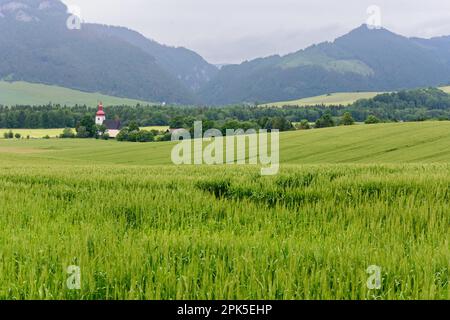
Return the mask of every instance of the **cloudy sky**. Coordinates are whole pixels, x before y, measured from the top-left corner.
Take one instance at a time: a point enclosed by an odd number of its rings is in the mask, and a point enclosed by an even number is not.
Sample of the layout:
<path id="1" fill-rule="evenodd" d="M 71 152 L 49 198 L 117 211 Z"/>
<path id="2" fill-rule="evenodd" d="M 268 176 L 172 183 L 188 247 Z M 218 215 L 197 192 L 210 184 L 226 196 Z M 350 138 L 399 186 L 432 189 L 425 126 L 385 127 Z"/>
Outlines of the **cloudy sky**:
<path id="1" fill-rule="evenodd" d="M 248 59 L 275 54 L 284 54 L 301 49 L 311 44 L 333 39 L 366 22 L 370 15 L 366 10 L 372 5 L 377 5 L 381 10 L 381 20 L 382 26 L 402 35 L 428 37 L 443 35 L 450 35 L 450 1 L 444 0 L 288 0 L 94 0 L 63 0 L 65 4 L 79 8 L 84 21 L 125 26 L 138 31 L 150 38 L 162 43 L 174 46 L 183 46 L 196 51 L 211 63 L 237 63 Z"/>

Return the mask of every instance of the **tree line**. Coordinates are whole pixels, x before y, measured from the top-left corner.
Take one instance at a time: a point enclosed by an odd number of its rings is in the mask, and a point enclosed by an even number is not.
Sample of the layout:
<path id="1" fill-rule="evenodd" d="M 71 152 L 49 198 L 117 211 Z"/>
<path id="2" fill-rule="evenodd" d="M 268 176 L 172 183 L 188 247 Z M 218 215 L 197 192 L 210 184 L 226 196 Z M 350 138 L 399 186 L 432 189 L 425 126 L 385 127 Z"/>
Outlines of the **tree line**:
<path id="1" fill-rule="evenodd" d="M 215 128 L 243 128 L 291 130 L 294 123 L 306 122 L 311 123 L 318 123 L 318 127 L 324 126 L 321 122 L 324 117 L 330 117 L 336 121 L 347 113 L 357 122 L 365 122 L 371 117 L 383 122 L 392 121 L 420 121 L 432 119 L 450 120 L 450 95 L 438 89 L 431 88 L 382 94 L 370 99 L 362 99 L 348 106 L 337 105 L 333 106 L 318 105 L 307 107 L 288 106 L 278 107 L 263 107 L 240 105 L 217 107 L 165 106 L 138 105 L 134 106 L 118 106 L 104 107 L 109 119 L 120 119 L 125 126 L 131 123 L 135 123 L 139 126 L 169 126 L 173 128 L 191 128 L 194 121 L 201 121 L 206 122 L 206 127 L 213 124 Z M 72 107 L 56 105 L 45 105 L 43 106 L 0 106 L 0 128 L 7 128 L 78 128 L 83 125 L 89 131 L 98 108 L 85 106 L 76 106 Z"/>

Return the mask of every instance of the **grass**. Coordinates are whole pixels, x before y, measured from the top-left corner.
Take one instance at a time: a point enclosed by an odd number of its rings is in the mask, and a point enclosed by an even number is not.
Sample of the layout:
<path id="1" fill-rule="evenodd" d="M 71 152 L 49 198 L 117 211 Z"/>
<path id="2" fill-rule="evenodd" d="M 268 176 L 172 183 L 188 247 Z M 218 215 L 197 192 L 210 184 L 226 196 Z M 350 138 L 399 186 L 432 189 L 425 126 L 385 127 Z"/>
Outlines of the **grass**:
<path id="1" fill-rule="evenodd" d="M 147 130 L 149 131 L 154 130 L 164 132 L 168 130 L 169 130 L 170 127 L 168 126 L 149 126 L 145 127 L 141 127 L 139 128 L 143 130 Z"/>
<path id="2" fill-rule="evenodd" d="M 441 87 L 440 89 L 444 91 L 445 92 L 450 94 L 450 86 L 445 86 L 447 87 Z"/>
<path id="3" fill-rule="evenodd" d="M 51 85 L 37 84 L 25 82 L 12 82 L 0 81 L 0 105 L 42 105 L 50 103 L 71 106 L 78 104 L 81 105 L 96 106 L 100 100 L 105 105 L 126 105 L 147 104 L 150 103 L 133 99 L 122 98 L 105 95 L 98 93 L 89 93 L 65 88 Z"/>
<path id="4" fill-rule="evenodd" d="M 0 139 L 4 139 L 4 134 L 5 132 L 9 132 L 11 130 L 14 134 L 17 133 L 21 134 L 22 137 L 25 138 L 30 135 L 30 138 L 42 138 L 46 136 L 52 137 L 56 137 L 60 135 L 64 129 L 60 128 L 61 129 L 0 129 Z"/>
<path id="5" fill-rule="evenodd" d="M 31 138 L 42 138 L 48 136 L 52 138 L 59 137 L 63 130 L 63 127 L 58 129 L 0 129 L 0 139 L 4 139 L 4 133 L 6 132 L 13 131 L 14 134 L 17 133 L 21 134 L 22 138 L 26 138 L 28 136 Z M 140 129 L 152 131 L 150 130 L 165 131 L 170 128 L 167 126 L 147 126 Z"/>
<path id="6" fill-rule="evenodd" d="M 281 134 L 280 143 L 280 153 L 282 164 L 321 164 L 358 163 L 362 164 L 381 163 L 433 163 L 437 162 L 446 163 L 450 158 L 450 141 L 447 136 L 450 131 L 450 122 L 446 121 L 438 122 L 430 122 L 383 124 L 375 125 L 360 125 L 302 131 L 294 131 Z M 39 154 L 39 158 L 55 159 L 59 161 L 78 163 L 87 162 L 91 163 L 141 165 L 166 165 L 171 164 L 170 156 L 173 143 L 120 143 L 116 141 L 74 140 L 25 140 L 16 141 L 2 141 L 0 146 L 19 148 L 35 148 L 46 152 Z M 0 153 L 0 161 L 9 154 Z"/>
<path id="7" fill-rule="evenodd" d="M 277 102 L 265 104 L 260 106 L 267 107 L 297 106 L 302 107 L 316 105 L 334 106 L 335 105 L 349 105 L 361 99 L 369 99 L 384 92 L 340 92 L 338 93 L 334 93 L 305 98 L 296 100 Z M 450 86 L 442 87 L 438 88 L 445 92 L 450 94 Z"/>
<path id="8" fill-rule="evenodd" d="M 449 122 L 413 123 L 347 127 L 285 133 L 281 135 L 282 169 L 278 176 L 261 177 L 257 166 L 170 166 L 171 143 L 138 144 L 90 140 L 32 140 L 0 141 L 0 229 L 0 299 L 449 299 L 450 219 L 448 214 L 450 177 Z M 366 285 L 370 264 L 382 267 L 382 289 L 370 291 Z M 76 265 L 81 267 L 81 290 L 68 290 L 66 285 L 68 265 Z"/>
<path id="9" fill-rule="evenodd" d="M 327 95 L 323 95 L 296 100 L 279 102 L 265 104 L 262 106 L 269 107 L 296 106 L 327 105 L 325 106 L 334 105 L 349 105 L 356 101 L 360 99 L 368 99 L 372 98 L 380 92 L 350 92 L 348 93 L 334 93 Z"/>

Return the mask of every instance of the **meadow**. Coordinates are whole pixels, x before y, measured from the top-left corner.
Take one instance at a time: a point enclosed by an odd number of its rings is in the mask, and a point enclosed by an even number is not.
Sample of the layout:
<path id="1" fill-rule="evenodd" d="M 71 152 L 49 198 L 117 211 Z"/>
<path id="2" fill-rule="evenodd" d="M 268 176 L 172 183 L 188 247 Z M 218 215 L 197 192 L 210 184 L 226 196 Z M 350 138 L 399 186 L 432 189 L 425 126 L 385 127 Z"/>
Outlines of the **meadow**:
<path id="1" fill-rule="evenodd" d="M 141 101 L 133 99 L 123 98 L 106 95 L 98 93 L 90 93 L 52 85 L 36 84 L 22 81 L 14 82 L 0 81 L 0 105 L 45 105 L 49 103 L 72 106 L 76 104 L 81 105 L 96 106 L 100 100 L 105 106 L 114 105 L 126 105 L 147 104 L 150 102 Z"/>
<path id="2" fill-rule="evenodd" d="M 441 87 L 441 89 L 445 92 L 450 94 L 450 86 L 445 86 L 447 87 Z"/>
<path id="3" fill-rule="evenodd" d="M 6 132 L 13 131 L 14 134 L 18 132 L 21 136 L 21 138 L 26 138 L 28 137 L 37 139 L 46 137 L 47 136 L 51 138 L 59 137 L 62 132 L 63 132 L 64 128 L 48 129 L 0 129 L 0 139 L 4 139 L 4 133 Z M 169 126 L 149 126 L 147 127 L 141 127 L 140 129 L 149 131 L 153 130 L 160 131 L 165 131 L 169 129 Z M 75 129 L 74 130 L 75 133 Z"/>
<path id="4" fill-rule="evenodd" d="M 170 153 L 173 143 L 138 144 L 96 140 L 0 140 L 0 228 L 0 299 L 449 299 L 450 235 L 449 194 L 450 178 L 449 121 L 344 127 L 281 134 L 281 172 L 276 176 L 262 177 L 257 166 L 175 166 L 170 164 Z M 377 290 L 368 290 L 366 269 L 373 264 L 382 268 L 382 288 Z M 81 290 L 69 290 L 66 285 L 69 265 L 81 267 Z"/>
<path id="5" fill-rule="evenodd" d="M 63 128 L 47 129 L 6 129 L 2 128 L 4 129 L 0 129 L 0 139 L 4 139 L 4 133 L 11 131 L 15 134 L 17 133 L 21 135 L 21 138 L 28 138 L 26 137 L 35 138 L 43 138 L 47 136 L 53 138 L 57 137 L 62 133 L 64 129 Z"/>
<path id="6" fill-rule="evenodd" d="M 337 93 L 333 93 L 311 97 L 304 98 L 296 100 L 275 102 L 261 105 L 261 106 L 266 107 L 272 107 L 295 106 L 304 107 L 317 105 L 334 106 L 341 105 L 346 106 L 350 105 L 358 100 L 363 99 L 370 99 L 384 92 L 339 92 Z M 450 93 L 450 86 L 439 87 L 438 88 L 447 93 Z"/>
<path id="7" fill-rule="evenodd" d="M 333 93 L 300 99 L 296 100 L 277 102 L 265 104 L 262 106 L 269 107 L 273 107 L 294 106 L 300 106 L 323 105 L 327 106 L 338 105 L 349 105 L 360 99 L 369 99 L 374 97 L 381 92 L 349 92 L 347 93 L 341 92 L 339 93 Z"/>
<path id="8" fill-rule="evenodd" d="M 303 131 L 283 132 L 280 137 L 280 155 L 282 164 L 329 164 L 352 163 L 368 164 L 437 163 L 448 163 L 450 159 L 450 140 L 447 135 L 450 130 L 450 121 L 426 122 L 347 126 Z M 170 155 L 174 144 L 161 142 L 144 144 L 119 142 L 113 140 L 107 141 L 99 141 L 92 139 L 30 139 L 20 140 L 0 140 L 0 161 L 15 158 L 18 153 L 23 161 L 49 161 L 56 164 L 62 163 L 87 164 L 118 164 L 152 166 L 157 165 L 171 165 Z"/>

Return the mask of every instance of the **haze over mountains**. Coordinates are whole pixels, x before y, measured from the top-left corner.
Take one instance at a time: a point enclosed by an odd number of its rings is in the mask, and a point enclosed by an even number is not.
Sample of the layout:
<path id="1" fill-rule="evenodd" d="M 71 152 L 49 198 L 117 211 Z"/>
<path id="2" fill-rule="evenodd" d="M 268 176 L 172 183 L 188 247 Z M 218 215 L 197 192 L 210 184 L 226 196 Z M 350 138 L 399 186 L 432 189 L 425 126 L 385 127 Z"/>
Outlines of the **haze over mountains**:
<path id="1" fill-rule="evenodd" d="M 68 30 L 67 25 L 68 14 L 66 6 L 58 0 L 22 0 L 18 1 L 0 0 L 0 78 L 11 80 L 21 80 L 55 85 L 92 92 L 98 91 L 106 94 L 152 101 L 163 101 L 183 103 L 196 103 L 195 91 L 207 81 L 214 76 L 217 69 L 195 53 L 183 48 L 174 48 L 161 45 L 125 28 L 104 26 L 95 24 L 83 24 L 80 30 Z"/>
<path id="2" fill-rule="evenodd" d="M 384 29 L 369 29 L 365 24 L 332 42 L 322 43 L 283 57 L 275 56 L 250 61 L 237 66 L 225 66 L 215 79 L 200 92 L 209 103 L 229 103 L 243 101 L 273 101 L 288 100 L 334 92 L 349 91 L 385 91 L 416 87 L 446 84 L 450 82 L 450 37 L 435 38 L 429 40 L 403 37 Z"/>
<path id="3" fill-rule="evenodd" d="M 58 0 L 0 0 L 0 78 L 9 81 L 25 81 L 57 85 L 80 90 L 151 101 L 190 104 L 225 104 L 247 102 L 268 102 L 293 99 L 341 91 L 386 91 L 417 87 L 445 85 L 450 83 L 450 36 L 430 39 L 408 38 L 393 33 L 385 29 L 372 30 L 364 25 L 331 42 L 322 43 L 285 56 L 276 55 L 247 62 L 237 65 L 226 65 L 219 69 L 191 50 L 165 46 L 146 38 L 137 32 L 121 27 L 113 27 L 96 24 L 83 24 L 80 30 L 69 30 L 66 26 L 68 15 L 66 6 Z"/>

